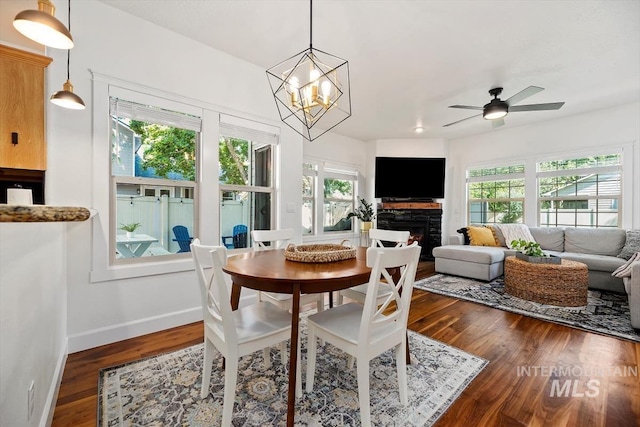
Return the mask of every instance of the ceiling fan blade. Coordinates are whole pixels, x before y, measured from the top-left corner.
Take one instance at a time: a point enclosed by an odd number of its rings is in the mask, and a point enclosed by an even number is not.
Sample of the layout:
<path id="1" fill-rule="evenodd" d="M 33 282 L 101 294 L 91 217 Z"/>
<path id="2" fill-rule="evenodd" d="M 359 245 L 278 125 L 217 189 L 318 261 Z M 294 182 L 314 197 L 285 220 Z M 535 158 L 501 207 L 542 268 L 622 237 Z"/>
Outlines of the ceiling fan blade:
<path id="1" fill-rule="evenodd" d="M 523 105 L 519 106 L 509 107 L 509 112 L 535 111 L 553 110 L 557 110 L 561 108 L 564 104 L 564 102 L 557 102 L 555 103 L 534 104 L 528 105 Z"/>
<path id="2" fill-rule="evenodd" d="M 495 119 L 491 121 L 492 125 L 492 128 L 497 128 L 502 126 L 505 125 L 505 122 L 503 118 L 498 118 L 500 119 Z"/>
<path id="3" fill-rule="evenodd" d="M 534 95 L 539 92 L 545 89 L 540 87 L 534 86 L 530 86 L 512 96 L 505 101 L 510 107 L 515 104 L 529 97 Z"/>
<path id="4" fill-rule="evenodd" d="M 466 109 L 477 110 L 483 110 L 483 107 L 470 106 L 462 105 L 453 105 L 448 107 L 451 108 Z"/>
<path id="5" fill-rule="evenodd" d="M 443 127 L 447 127 L 464 121 L 477 117 L 483 115 L 481 114 L 477 114 L 454 122 L 447 124 L 443 125 Z"/>

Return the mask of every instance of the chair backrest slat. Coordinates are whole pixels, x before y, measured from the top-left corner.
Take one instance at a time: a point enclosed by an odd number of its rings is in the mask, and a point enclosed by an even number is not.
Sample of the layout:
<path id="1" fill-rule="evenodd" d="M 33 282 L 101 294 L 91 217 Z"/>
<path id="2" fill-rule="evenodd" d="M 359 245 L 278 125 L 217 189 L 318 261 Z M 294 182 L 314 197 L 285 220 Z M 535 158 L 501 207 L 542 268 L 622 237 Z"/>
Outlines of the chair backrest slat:
<path id="1" fill-rule="evenodd" d="M 278 229 L 276 230 L 252 230 L 251 235 L 253 243 L 253 247 L 255 251 L 274 249 L 280 249 L 286 247 L 289 241 L 293 238 L 294 230 L 292 229 Z M 265 244 L 269 242 L 269 246 Z"/>
<path id="2" fill-rule="evenodd" d="M 237 342 L 237 332 L 232 313 L 229 290 L 222 269 L 227 259 L 227 249 L 223 246 L 211 246 L 201 245 L 199 239 L 194 239 L 190 246 L 200 287 L 204 321 L 219 335 L 220 339 L 224 341 L 232 339 Z"/>
<path id="3" fill-rule="evenodd" d="M 415 241 L 412 245 L 388 248 L 371 247 L 367 249 L 367 264 L 373 265 L 367 289 L 359 335 L 360 342 L 368 342 L 374 329 L 396 322 L 399 329 L 406 329 L 411 298 L 421 248 Z M 382 304 L 378 306 L 378 291 L 381 286 L 390 291 L 390 293 Z M 399 271 L 399 279 L 395 283 L 390 271 L 395 271 Z M 396 302 L 390 313 L 389 311 L 392 302 Z"/>

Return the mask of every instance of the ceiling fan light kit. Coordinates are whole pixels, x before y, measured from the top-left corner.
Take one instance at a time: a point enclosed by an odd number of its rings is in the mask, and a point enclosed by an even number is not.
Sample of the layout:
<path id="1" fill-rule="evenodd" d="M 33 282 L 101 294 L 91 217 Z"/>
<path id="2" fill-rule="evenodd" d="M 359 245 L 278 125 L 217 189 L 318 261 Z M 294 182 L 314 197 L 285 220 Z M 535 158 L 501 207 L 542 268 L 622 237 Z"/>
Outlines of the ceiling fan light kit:
<path id="1" fill-rule="evenodd" d="M 312 141 L 333 128 L 351 116 L 351 107 L 349 73 L 349 66 L 348 61 L 312 47 L 312 0 L 310 0 L 310 41 L 309 48 L 291 57 L 272 67 L 266 71 L 273 95 L 282 121 L 308 140 Z M 300 122 L 303 126 L 303 132 L 298 131 Z"/>
<path id="2" fill-rule="evenodd" d="M 515 104 L 545 89 L 535 86 L 529 86 L 529 87 L 517 93 L 505 101 L 497 97 L 502 93 L 503 88 L 499 87 L 490 89 L 488 93 L 495 98 L 482 107 L 462 105 L 452 105 L 448 108 L 479 110 L 483 112 L 451 123 L 443 125 L 444 128 L 482 115 L 484 119 L 491 120 L 494 128 L 504 125 L 503 118 L 510 112 L 557 110 L 563 106 L 564 102 L 525 105 L 515 106 Z"/>
<path id="3" fill-rule="evenodd" d="M 17 14 L 13 22 L 13 26 L 22 34 L 30 39 L 47 46 L 60 49 L 70 49 L 75 45 L 70 32 L 55 16 L 55 5 L 49 0 L 38 0 L 38 10 L 25 10 Z"/>

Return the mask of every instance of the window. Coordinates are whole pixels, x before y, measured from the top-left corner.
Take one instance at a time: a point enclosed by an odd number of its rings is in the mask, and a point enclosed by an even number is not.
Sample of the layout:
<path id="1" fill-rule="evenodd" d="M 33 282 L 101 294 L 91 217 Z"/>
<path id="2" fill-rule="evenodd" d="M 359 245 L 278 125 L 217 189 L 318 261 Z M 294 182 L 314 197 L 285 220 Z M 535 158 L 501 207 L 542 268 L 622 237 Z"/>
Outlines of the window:
<path id="1" fill-rule="evenodd" d="M 177 225 L 186 227 L 190 236 L 195 235 L 196 162 L 200 136 L 201 121 L 199 117 L 110 97 L 111 144 L 111 213 L 110 230 L 111 242 L 110 259 L 112 263 L 131 262 L 184 252 L 173 230 Z"/>
<path id="2" fill-rule="evenodd" d="M 617 154 L 605 155 L 539 162 L 537 166 L 539 217 L 539 225 L 545 227 L 557 226 L 578 227 L 618 227 L 620 223 L 620 214 L 618 207 L 621 196 L 622 154 Z"/>
<path id="3" fill-rule="evenodd" d="M 525 182 L 524 173 L 525 165 L 514 165 L 510 166 L 469 170 L 467 174 L 468 200 L 468 223 L 484 224 L 503 223 L 522 223 L 524 218 Z"/>
<path id="4" fill-rule="evenodd" d="M 220 124 L 219 155 L 220 215 L 220 234 L 224 245 L 230 249 L 251 247 L 250 230 L 271 229 L 275 223 L 273 198 L 275 193 L 274 178 L 274 152 L 278 139 L 277 129 L 268 126 L 230 116 L 222 115 Z"/>
<path id="5" fill-rule="evenodd" d="M 310 163 L 303 163 L 303 172 L 302 193 L 303 197 L 302 208 L 302 231 L 303 235 L 313 235 L 315 230 L 314 226 L 315 220 L 315 198 L 317 181 L 318 169 L 317 165 Z"/>
<path id="6" fill-rule="evenodd" d="M 329 166 L 321 162 L 310 161 L 303 164 L 302 192 L 303 196 L 302 205 L 302 223 L 303 235 L 317 235 L 342 232 L 352 232 L 352 219 L 347 219 L 347 214 L 355 209 L 356 201 L 358 172 L 353 169 Z"/>

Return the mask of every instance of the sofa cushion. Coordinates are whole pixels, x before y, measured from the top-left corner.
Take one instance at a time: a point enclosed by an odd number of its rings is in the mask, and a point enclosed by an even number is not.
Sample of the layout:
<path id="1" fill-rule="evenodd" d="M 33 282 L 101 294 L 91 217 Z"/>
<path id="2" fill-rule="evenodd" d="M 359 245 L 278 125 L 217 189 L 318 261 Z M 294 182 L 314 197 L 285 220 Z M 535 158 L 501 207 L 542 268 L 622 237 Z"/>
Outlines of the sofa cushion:
<path id="1" fill-rule="evenodd" d="M 478 227 L 470 226 L 467 227 L 471 246 L 499 246 L 499 245 L 492 229 L 487 227 Z"/>
<path id="2" fill-rule="evenodd" d="M 566 228 L 564 231 L 565 238 L 564 247 L 565 252 L 579 253 L 601 255 L 607 255 L 615 257 L 620 253 L 624 245 L 626 238 L 626 234 L 625 230 L 619 229 L 613 229 L 571 228 Z"/>
<path id="3" fill-rule="evenodd" d="M 550 228 L 530 227 L 530 231 L 535 240 L 541 247 L 544 250 L 562 252 L 564 251 L 564 229 L 552 227 Z"/>
<path id="4" fill-rule="evenodd" d="M 436 258 L 444 258 L 483 264 L 491 264 L 504 261 L 504 251 L 498 247 L 475 246 L 455 245 L 448 245 L 433 248 L 433 256 Z"/>
<path id="5" fill-rule="evenodd" d="M 565 252 L 560 254 L 561 258 L 585 263 L 590 271 L 602 271 L 611 273 L 625 263 L 623 259 L 611 256 L 600 255 L 580 253 Z"/>
<path id="6" fill-rule="evenodd" d="M 640 230 L 626 230 L 626 240 L 624 246 L 621 251 L 617 256 L 624 259 L 629 260 L 632 255 L 637 252 L 640 252 Z"/>
<path id="7" fill-rule="evenodd" d="M 503 236 L 505 243 L 505 247 L 512 248 L 511 242 L 515 240 L 523 240 L 526 242 L 535 242 L 534 238 L 530 232 L 528 227 L 524 224 L 512 224 L 495 224 L 491 227 L 496 231 L 500 231 Z"/>

